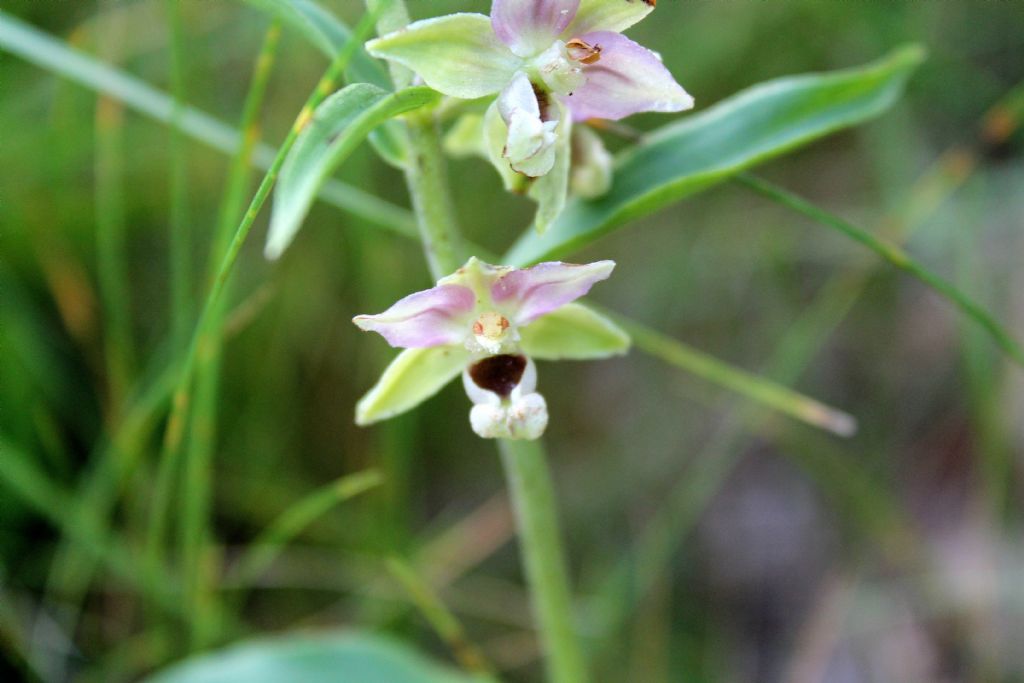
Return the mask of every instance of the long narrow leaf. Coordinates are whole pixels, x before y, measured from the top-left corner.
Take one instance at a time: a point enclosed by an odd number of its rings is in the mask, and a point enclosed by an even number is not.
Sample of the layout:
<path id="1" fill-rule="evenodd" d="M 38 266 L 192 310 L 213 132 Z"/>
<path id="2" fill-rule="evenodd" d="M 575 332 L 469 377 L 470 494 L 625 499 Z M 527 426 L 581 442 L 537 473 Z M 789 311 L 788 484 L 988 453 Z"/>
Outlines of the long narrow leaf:
<path id="1" fill-rule="evenodd" d="M 667 363 L 739 394 L 749 399 L 806 423 L 844 437 L 852 436 L 856 430 L 856 420 L 850 415 L 799 393 L 789 388 L 735 367 L 632 320 L 613 314 L 605 313 L 630 334 L 636 348 Z"/>
<path id="2" fill-rule="evenodd" d="M 297 502 L 280 515 L 249 547 L 237 565 L 236 575 L 241 583 L 246 584 L 252 581 L 271 564 L 284 547 L 300 532 L 337 505 L 381 484 L 383 480 L 379 472 L 371 469 L 345 476 L 315 491 Z"/>
<path id="3" fill-rule="evenodd" d="M 922 49 L 908 46 L 869 66 L 832 73 L 804 75 L 779 79 L 754 86 L 698 114 L 668 125 L 616 158 L 613 186 L 607 194 L 593 201 L 573 200 L 543 236 L 530 229 L 514 247 L 502 262 L 521 265 L 565 255 L 593 241 L 617 227 L 724 180 L 745 169 L 841 129 L 859 124 L 884 112 L 896 101 L 907 79 L 924 57 Z"/>
<path id="4" fill-rule="evenodd" d="M 167 94 L 120 70 L 112 67 L 19 20 L 0 10 L 0 48 L 95 91 L 106 94 L 122 102 L 127 106 L 159 122 L 170 125 L 174 116 L 174 102 Z M 326 201 L 382 226 L 405 235 L 415 235 L 415 223 L 409 212 L 360 189 L 336 180 L 331 180 L 323 186 L 319 196 Z M 185 106 L 177 122 L 183 132 L 193 139 L 226 154 L 234 154 L 241 143 L 241 134 L 234 127 L 191 106 Z M 254 157 L 254 164 L 264 170 L 269 169 L 276 151 L 266 144 L 259 144 Z"/>
<path id="5" fill-rule="evenodd" d="M 311 0 L 242 0 L 247 4 L 277 17 L 287 25 L 295 29 L 330 59 L 334 56 L 349 39 L 351 35 L 350 28 L 332 14 Z M 383 88 L 391 87 L 386 71 L 379 62 L 371 58 L 361 47 L 354 53 L 347 71 L 353 81 L 368 82 Z"/>
<path id="6" fill-rule="evenodd" d="M 440 95 L 427 87 L 412 87 L 393 93 L 365 83 L 358 83 L 345 88 L 326 99 L 313 113 L 312 117 L 300 133 L 283 166 L 274 196 L 274 206 L 265 254 L 270 258 L 279 258 L 299 229 L 319 190 L 337 168 L 373 129 L 395 116 L 435 101 Z"/>
<path id="7" fill-rule="evenodd" d="M 742 173 L 736 180 L 756 192 L 791 209 L 810 217 L 819 223 L 835 230 L 860 243 L 897 268 L 913 276 L 958 308 L 961 312 L 986 331 L 1002 350 L 1019 366 L 1024 367 L 1024 347 L 989 313 L 965 293 L 916 261 L 899 246 L 876 237 L 869 232 L 813 204 L 798 196 L 762 179 Z"/>

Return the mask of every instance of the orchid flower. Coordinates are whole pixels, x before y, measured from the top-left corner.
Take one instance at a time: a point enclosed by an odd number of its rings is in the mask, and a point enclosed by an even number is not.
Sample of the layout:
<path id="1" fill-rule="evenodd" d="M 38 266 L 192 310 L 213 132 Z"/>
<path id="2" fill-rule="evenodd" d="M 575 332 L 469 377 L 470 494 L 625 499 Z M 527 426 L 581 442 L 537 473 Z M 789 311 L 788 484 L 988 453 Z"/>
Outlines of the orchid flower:
<path id="1" fill-rule="evenodd" d="M 569 134 L 565 107 L 575 121 L 596 118 L 616 120 L 635 113 L 647 111 L 674 112 L 690 108 L 694 102 L 663 65 L 658 55 L 620 34 L 648 14 L 657 0 L 493 0 L 490 17 L 474 13 L 460 13 L 414 22 L 407 27 L 367 43 L 367 49 L 373 55 L 403 64 L 418 74 L 429 87 L 456 98 L 473 99 L 500 93 L 488 116 L 502 120 L 505 139 L 498 151 L 515 172 L 531 177 L 544 176 L 556 166 L 557 138 Z"/>
<path id="2" fill-rule="evenodd" d="M 456 272 L 438 281 L 436 287 L 406 296 L 379 315 L 357 315 L 353 321 L 360 329 L 380 333 L 390 345 L 404 349 L 357 407 L 357 424 L 368 424 L 406 411 L 440 390 L 459 373 L 473 406 L 470 413 L 471 428 L 483 438 L 535 439 L 542 434 L 548 423 L 547 403 L 536 390 L 537 374 L 534 359 L 599 358 L 622 353 L 628 348 L 629 337 L 609 320 L 573 301 L 586 294 L 595 283 L 608 278 L 615 264 L 608 260 L 584 265 L 550 262 L 523 269 L 487 264 L 473 257 Z"/>

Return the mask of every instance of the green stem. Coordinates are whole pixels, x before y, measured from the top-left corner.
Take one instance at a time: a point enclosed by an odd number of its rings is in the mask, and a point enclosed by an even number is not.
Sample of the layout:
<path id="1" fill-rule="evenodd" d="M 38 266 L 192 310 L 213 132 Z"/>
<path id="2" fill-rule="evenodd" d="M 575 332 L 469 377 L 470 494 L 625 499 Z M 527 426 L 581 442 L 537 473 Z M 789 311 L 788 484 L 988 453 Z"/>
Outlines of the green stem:
<path id="1" fill-rule="evenodd" d="M 125 255 L 125 231 L 123 106 L 104 94 L 97 99 L 95 119 L 96 143 L 95 167 L 96 183 L 96 251 L 99 292 L 103 304 L 104 318 L 103 345 L 108 376 L 108 385 L 111 423 L 115 424 L 121 413 L 134 366 L 130 308 L 128 267 Z M 100 46 L 112 61 L 123 34 L 123 19 L 110 6 L 103 21 L 106 38 Z"/>
<path id="2" fill-rule="evenodd" d="M 169 225 L 172 337 L 175 349 L 183 348 L 187 340 L 188 327 L 191 316 L 190 259 L 191 244 L 188 214 L 188 191 L 187 168 L 181 122 L 184 114 L 185 98 L 185 80 L 184 39 L 180 0 L 165 0 L 170 32 L 170 75 L 173 104 L 171 119 L 170 152 L 170 218 Z"/>
<path id="3" fill-rule="evenodd" d="M 214 323 L 229 277 L 256 218 L 268 197 L 283 164 L 299 133 L 311 120 L 315 109 L 335 88 L 344 70 L 355 51 L 372 29 L 375 17 L 371 13 L 366 15 L 353 32 L 352 36 L 335 58 L 306 102 L 277 153 L 236 230 L 221 261 L 202 309 L 181 368 L 164 437 L 153 493 L 150 522 L 147 538 L 146 565 L 149 571 L 155 573 L 163 563 L 163 543 L 165 535 L 174 475 L 178 468 L 186 420 L 190 409 L 192 380 L 198 359 L 209 351 L 214 335 Z"/>
<path id="4" fill-rule="evenodd" d="M 222 335 L 227 299 L 223 296 L 210 324 L 211 336 L 208 353 L 201 355 L 197 364 L 195 398 L 185 462 L 185 486 L 189 493 L 184 499 L 183 513 L 180 517 L 181 564 L 184 570 L 186 603 L 190 605 L 195 615 L 192 621 L 192 645 L 197 649 L 203 648 L 217 628 L 210 618 L 214 593 L 204 559 L 204 548 L 208 540 L 206 531 L 210 515 L 211 464 L 216 436 L 217 402 L 222 350 Z M 281 31 L 279 22 L 275 21 L 268 27 L 245 102 L 241 121 L 242 145 L 232 160 L 209 260 L 209 280 L 212 285 L 216 272 L 216 267 L 227 248 L 233 226 L 237 224 L 244 209 L 245 194 L 251 179 L 251 160 L 259 139 L 260 124 L 259 116 L 277 51 Z"/>
<path id="5" fill-rule="evenodd" d="M 1024 348 L 984 309 L 959 289 L 915 261 L 899 246 L 882 240 L 847 221 L 816 206 L 796 195 L 763 179 L 747 174 L 740 174 L 736 176 L 737 182 L 770 199 L 798 212 L 859 242 L 899 269 L 913 276 L 937 292 L 985 330 L 1005 353 L 1020 366 L 1024 368 Z"/>
<path id="6" fill-rule="evenodd" d="M 557 518 L 554 492 L 543 446 L 539 441 L 518 441 L 500 440 L 499 446 L 511 493 L 511 500 L 517 521 L 522 557 L 547 662 L 548 678 L 553 683 L 583 683 L 587 678 L 582 655 L 573 625 L 571 596 Z"/>
<path id="7" fill-rule="evenodd" d="M 432 276 L 437 279 L 453 272 L 464 263 L 464 252 L 447 178 L 445 159 L 441 147 L 441 139 L 435 112 L 412 113 L 405 117 L 409 161 L 404 170 L 421 240 Z M 399 30 L 409 23 L 408 10 L 403 0 L 365 0 L 367 10 L 380 16 L 376 28 L 381 35 Z M 389 63 L 391 78 L 397 88 L 407 87 L 412 81 L 413 73 L 405 67 L 394 63 Z"/>
<path id="8" fill-rule="evenodd" d="M 436 122 L 431 113 L 409 115 L 406 127 L 409 145 L 409 160 L 405 174 L 422 242 L 429 268 L 434 278 L 438 279 L 453 272 L 464 263 L 463 248 L 450 194 L 446 167 Z"/>

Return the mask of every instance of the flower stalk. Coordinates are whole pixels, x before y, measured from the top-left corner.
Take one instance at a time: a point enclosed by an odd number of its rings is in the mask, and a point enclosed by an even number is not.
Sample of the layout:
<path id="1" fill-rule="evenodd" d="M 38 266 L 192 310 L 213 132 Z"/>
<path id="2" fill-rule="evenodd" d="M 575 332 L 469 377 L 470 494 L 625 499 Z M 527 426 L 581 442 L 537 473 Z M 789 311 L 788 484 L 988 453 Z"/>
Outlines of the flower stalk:
<path id="1" fill-rule="evenodd" d="M 588 679 L 573 622 L 572 602 L 556 509 L 554 491 L 543 445 L 540 441 L 521 441 L 499 440 L 499 448 L 510 491 L 512 506 L 516 517 L 522 561 L 530 589 L 532 605 L 538 623 L 549 681 L 553 683 L 583 683 Z"/>
<path id="2" fill-rule="evenodd" d="M 457 269 L 464 260 L 462 242 L 456 219 L 448 182 L 446 164 L 442 153 L 440 134 L 432 112 L 410 114 L 407 118 L 406 125 L 409 149 L 409 160 L 405 169 L 405 175 L 424 251 L 432 276 L 436 279 Z"/>
<path id="3" fill-rule="evenodd" d="M 537 440 L 521 441 L 498 439 L 517 523 L 523 562 L 540 633 L 549 679 L 553 683 L 582 683 L 587 680 L 581 651 L 573 628 L 570 592 L 557 518 L 554 494 L 543 445 Z M 441 144 L 441 136 L 432 112 L 408 115 L 404 124 L 408 133 L 409 159 L 405 174 L 426 258 L 433 277 L 437 279 L 458 269 L 464 260 L 462 240 L 455 217 Z M 396 31 L 395 18 L 406 16 L 403 0 L 396 0 L 392 6 L 390 31 Z M 380 4 L 378 0 L 366 0 L 370 10 Z M 405 75 L 392 71 L 393 79 Z"/>

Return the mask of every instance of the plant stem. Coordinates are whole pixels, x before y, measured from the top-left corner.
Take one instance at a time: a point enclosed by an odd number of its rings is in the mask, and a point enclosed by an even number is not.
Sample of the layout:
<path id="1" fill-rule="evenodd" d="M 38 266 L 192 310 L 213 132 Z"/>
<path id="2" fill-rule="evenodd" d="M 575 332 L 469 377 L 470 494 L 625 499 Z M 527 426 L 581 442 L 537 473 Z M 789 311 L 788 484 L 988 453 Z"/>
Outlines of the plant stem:
<path id="1" fill-rule="evenodd" d="M 432 276 L 438 279 L 456 270 L 464 261 L 462 244 L 447 178 L 447 172 L 436 118 L 433 111 L 409 114 L 405 118 L 407 141 L 408 161 L 404 170 L 421 240 Z M 381 35 L 399 30 L 409 23 L 409 15 L 403 0 L 366 0 L 367 10 L 378 13 L 377 31 Z M 407 87 L 412 81 L 412 72 L 405 67 L 394 63 L 389 63 L 391 78 L 396 88 Z"/>
<path id="2" fill-rule="evenodd" d="M 123 109 L 121 103 L 102 93 L 97 99 L 95 117 L 96 153 L 95 157 L 96 199 L 96 254 L 99 291 L 104 313 L 103 343 L 108 379 L 110 423 L 115 425 L 121 414 L 134 367 L 133 341 L 131 328 L 130 281 L 125 249 L 126 218 L 124 188 L 124 154 Z M 100 42 L 100 47 L 111 61 L 116 61 L 118 48 L 124 33 L 123 17 L 107 5 L 101 25 L 105 28 L 106 40 Z"/>
<path id="3" fill-rule="evenodd" d="M 163 562 L 163 543 L 166 529 L 173 482 L 180 458 L 181 446 L 192 399 L 191 388 L 194 371 L 200 357 L 208 353 L 214 334 L 216 315 L 230 275 L 256 218 L 268 197 L 283 164 L 299 133 L 312 119 L 314 110 L 335 88 L 352 55 L 372 28 L 375 17 L 371 13 L 365 16 L 353 32 L 352 37 L 340 51 L 328 68 L 301 110 L 251 201 L 224 254 L 205 300 L 183 362 L 172 402 L 156 476 L 151 507 L 151 515 L 147 538 L 146 566 L 151 575 L 159 570 Z"/>
<path id="4" fill-rule="evenodd" d="M 191 428 L 185 456 L 184 483 L 190 495 L 184 497 L 183 513 L 180 517 L 181 564 L 183 568 L 185 600 L 195 615 L 190 624 L 193 628 L 191 644 L 199 650 L 208 642 L 217 626 L 210 621 L 210 603 L 215 599 L 204 558 L 210 514 L 211 478 L 211 463 L 216 439 L 217 407 L 222 350 L 223 327 L 227 301 L 224 295 L 211 320 L 211 337 L 207 353 L 200 355 L 197 363 L 194 408 L 191 415 Z M 240 129 L 243 133 L 241 146 L 232 161 L 219 213 L 218 223 L 209 255 L 209 282 L 211 287 L 216 275 L 216 268 L 228 246 L 232 229 L 238 222 L 244 209 L 245 194 L 251 181 L 251 159 L 259 141 L 260 123 L 259 116 L 277 52 L 281 30 L 279 21 L 274 21 L 267 29 L 244 106 Z"/>
<path id="5" fill-rule="evenodd" d="M 450 194 L 444 157 L 442 153 L 439 133 L 432 113 L 409 114 L 406 126 L 409 146 L 409 162 L 404 170 L 427 262 L 435 280 L 453 272 L 464 263 L 463 249 Z"/>
<path id="6" fill-rule="evenodd" d="M 582 655 L 573 626 L 573 614 L 564 553 L 561 543 L 553 488 L 543 445 L 538 441 L 520 441 L 500 440 L 499 447 L 511 494 L 511 499 L 517 522 L 523 563 L 531 591 L 534 612 L 538 621 L 549 678 L 552 683 L 583 683 L 587 678 Z"/>
<path id="7" fill-rule="evenodd" d="M 171 115 L 170 156 L 170 217 L 169 226 L 171 298 L 171 331 L 175 349 L 182 349 L 187 342 L 188 327 L 191 316 L 191 273 L 190 260 L 191 244 L 188 211 L 188 189 L 187 168 L 181 122 L 184 112 L 186 73 L 184 55 L 184 37 L 182 11 L 179 0 L 165 0 L 169 27 L 170 71 L 173 106 Z"/>

